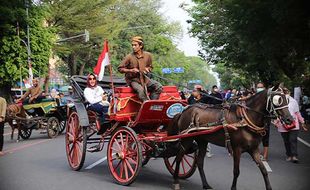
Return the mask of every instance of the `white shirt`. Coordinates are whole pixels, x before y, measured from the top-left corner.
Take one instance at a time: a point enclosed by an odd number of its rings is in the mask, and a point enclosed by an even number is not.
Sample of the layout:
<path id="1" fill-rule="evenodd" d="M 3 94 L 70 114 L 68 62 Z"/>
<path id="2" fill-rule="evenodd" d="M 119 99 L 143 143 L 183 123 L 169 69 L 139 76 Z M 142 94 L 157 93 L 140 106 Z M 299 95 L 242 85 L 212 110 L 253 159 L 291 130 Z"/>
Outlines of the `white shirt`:
<path id="1" fill-rule="evenodd" d="M 97 86 L 93 88 L 86 87 L 84 91 L 84 96 L 86 99 L 90 104 L 94 104 L 102 101 L 102 96 L 104 92 L 104 90 L 99 86 Z"/>

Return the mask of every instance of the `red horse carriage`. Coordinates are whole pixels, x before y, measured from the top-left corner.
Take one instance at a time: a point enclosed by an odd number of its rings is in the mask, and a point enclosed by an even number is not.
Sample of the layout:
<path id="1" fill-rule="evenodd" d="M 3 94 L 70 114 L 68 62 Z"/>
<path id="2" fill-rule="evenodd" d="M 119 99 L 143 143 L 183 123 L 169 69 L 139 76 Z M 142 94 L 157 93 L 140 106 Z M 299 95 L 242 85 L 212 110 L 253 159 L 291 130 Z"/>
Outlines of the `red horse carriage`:
<path id="1" fill-rule="evenodd" d="M 193 133 L 173 136 L 168 137 L 165 129 L 175 114 L 182 112 L 187 103 L 180 96 L 176 86 L 164 86 L 161 94 L 159 100 L 150 100 L 142 103 L 134 92 L 130 87 L 125 87 L 126 83 L 123 79 L 113 78 L 113 91 L 111 92 L 109 112 L 105 120 L 104 124 L 100 123 L 100 119 L 95 113 L 87 109 L 87 104 L 83 96 L 83 91 L 86 86 L 86 77 L 80 76 L 72 76 L 71 83 L 75 93 L 74 104 L 67 112 L 68 115 L 66 133 L 66 151 L 69 164 L 73 170 L 79 170 L 83 167 L 86 153 L 90 144 L 96 144 L 100 147 L 98 151 L 103 150 L 104 143 L 108 141 L 107 152 L 107 160 L 110 173 L 117 183 L 124 185 L 129 185 L 135 180 L 142 166 L 146 164 L 151 157 L 162 157 L 167 168 L 172 175 L 174 173 L 177 142 L 178 138 L 197 135 L 197 131 Z M 179 178 L 188 178 L 195 172 L 196 166 L 196 152 L 194 148 L 183 157 L 180 168 Z M 105 91 L 110 89 L 111 79 L 108 77 L 98 83 Z M 204 132 L 198 132 L 200 135 Z"/>

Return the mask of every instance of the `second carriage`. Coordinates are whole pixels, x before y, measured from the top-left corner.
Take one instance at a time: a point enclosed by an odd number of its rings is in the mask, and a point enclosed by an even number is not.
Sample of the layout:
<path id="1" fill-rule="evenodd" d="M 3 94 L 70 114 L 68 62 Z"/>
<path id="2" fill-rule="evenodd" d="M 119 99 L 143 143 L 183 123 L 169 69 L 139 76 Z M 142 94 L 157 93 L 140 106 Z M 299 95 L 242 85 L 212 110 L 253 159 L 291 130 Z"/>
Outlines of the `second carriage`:
<path id="1" fill-rule="evenodd" d="M 75 93 L 74 104 L 67 112 L 68 115 L 66 133 L 66 152 L 69 165 L 74 170 L 80 170 L 83 166 L 87 151 L 94 152 L 88 148 L 91 144 L 95 144 L 100 148 L 94 151 L 103 151 L 104 143 L 108 141 L 107 152 L 107 159 L 109 171 L 116 182 L 122 185 L 129 185 L 135 180 L 142 166 L 148 163 L 151 157 L 162 157 L 169 172 L 173 175 L 175 166 L 175 156 L 178 150 L 177 139 L 193 134 L 187 134 L 180 136 L 169 137 L 165 129 L 175 114 L 182 112 L 187 103 L 180 96 L 176 86 L 164 86 L 163 91 L 158 100 L 149 100 L 142 103 L 134 92 L 131 87 L 125 87 L 125 80 L 114 78 L 113 83 L 115 87 L 111 97 L 109 111 L 104 123 L 100 123 L 100 118 L 96 113 L 87 109 L 87 104 L 83 95 L 83 91 L 86 86 L 86 77 L 80 76 L 72 76 L 71 83 Z M 183 158 L 179 175 L 181 179 L 191 177 L 196 169 L 196 152 L 194 147 Z M 102 81 L 98 83 L 103 89 L 107 90 L 111 89 L 110 84 L 110 78 L 107 77 Z"/>

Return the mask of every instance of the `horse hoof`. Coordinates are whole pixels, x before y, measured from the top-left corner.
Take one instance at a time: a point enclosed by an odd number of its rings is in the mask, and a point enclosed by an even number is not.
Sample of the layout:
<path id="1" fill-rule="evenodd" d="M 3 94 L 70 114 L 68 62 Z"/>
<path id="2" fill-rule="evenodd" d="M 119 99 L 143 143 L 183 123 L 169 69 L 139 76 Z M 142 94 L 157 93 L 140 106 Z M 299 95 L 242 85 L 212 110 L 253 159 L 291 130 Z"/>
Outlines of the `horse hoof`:
<path id="1" fill-rule="evenodd" d="M 176 190 L 180 190 L 180 184 L 173 184 L 173 188 L 171 189 Z"/>

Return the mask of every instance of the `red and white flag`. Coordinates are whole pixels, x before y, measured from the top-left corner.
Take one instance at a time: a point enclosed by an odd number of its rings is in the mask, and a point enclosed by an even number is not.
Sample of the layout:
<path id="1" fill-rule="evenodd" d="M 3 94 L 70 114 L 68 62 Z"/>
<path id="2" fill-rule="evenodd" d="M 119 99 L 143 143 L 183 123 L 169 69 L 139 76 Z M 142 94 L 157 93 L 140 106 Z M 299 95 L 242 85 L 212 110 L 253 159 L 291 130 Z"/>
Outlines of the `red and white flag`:
<path id="1" fill-rule="evenodd" d="M 110 64 L 109 56 L 108 54 L 109 52 L 108 47 L 108 43 L 106 39 L 104 42 L 104 44 L 103 51 L 101 53 L 98 59 L 97 64 L 94 69 L 94 73 L 98 76 L 98 80 L 100 81 L 102 80 L 104 75 L 105 67 L 106 66 Z"/>
<path id="2" fill-rule="evenodd" d="M 29 67 L 29 82 L 32 87 L 33 76 L 32 67 L 31 63 L 30 62 Z"/>

